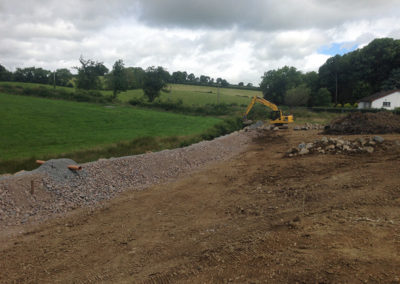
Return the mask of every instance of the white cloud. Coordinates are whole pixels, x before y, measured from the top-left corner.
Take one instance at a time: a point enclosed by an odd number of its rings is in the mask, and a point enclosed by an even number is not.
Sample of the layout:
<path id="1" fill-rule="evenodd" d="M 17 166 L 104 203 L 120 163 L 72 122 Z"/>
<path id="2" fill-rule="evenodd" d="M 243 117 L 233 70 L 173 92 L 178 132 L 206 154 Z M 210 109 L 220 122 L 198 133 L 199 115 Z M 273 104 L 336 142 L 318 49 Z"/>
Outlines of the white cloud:
<path id="1" fill-rule="evenodd" d="M 10 69 L 18 67 L 36 66 L 51 69 L 77 66 L 80 55 L 103 62 L 109 67 L 118 59 L 123 59 L 126 66 L 162 66 L 171 72 L 179 70 L 199 75 L 204 74 L 215 78 L 222 77 L 233 83 L 241 81 L 257 84 L 265 71 L 289 65 L 304 71 L 317 70 L 329 56 L 317 53 L 321 47 L 339 43 L 347 47 L 362 47 L 378 36 L 400 38 L 400 23 L 397 19 L 400 11 L 400 3 L 396 0 L 383 1 L 367 0 L 348 1 L 290 0 L 278 2 L 271 0 L 250 0 L 246 1 L 230 0 L 211 1 L 161 0 L 125 0 L 109 1 L 105 0 L 91 1 L 68 0 L 64 1 L 38 0 L 14 1 L 0 0 L 0 63 Z"/>

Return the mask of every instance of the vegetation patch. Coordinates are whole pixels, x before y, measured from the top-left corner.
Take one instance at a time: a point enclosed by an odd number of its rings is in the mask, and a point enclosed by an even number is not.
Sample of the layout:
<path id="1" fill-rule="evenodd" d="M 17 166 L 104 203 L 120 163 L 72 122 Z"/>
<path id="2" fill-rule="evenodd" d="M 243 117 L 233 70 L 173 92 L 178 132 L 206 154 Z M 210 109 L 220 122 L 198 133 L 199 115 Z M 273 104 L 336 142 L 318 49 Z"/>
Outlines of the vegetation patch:
<path id="1" fill-rule="evenodd" d="M 182 136 L 172 135 L 174 136 L 162 137 L 148 136 L 135 138 L 129 141 L 124 141 L 102 146 L 97 146 L 82 150 L 58 154 L 52 154 L 36 155 L 26 158 L 16 158 L 5 161 L 0 160 L 0 174 L 9 173 L 13 173 L 22 170 L 31 170 L 37 168 L 36 159 L 47 160 L 57 158 L 69 158 L 79 163 L 82 163 L 97 160 L 100 158 L 105 158 L 126 156 L 140 154 L 151 151 L 158 151 L 166 149 L 170 149 L 187 146 L 205 140 L 210 140 L 222 135 L 224 135 L 243 128 L 242 122 L 240 118 L 230 118 L 222 121 L 198 134 Z"/>
<path id="2" fill-rule="evenodd" d="M 5 161 L 18 158 L 40 157 L 91 149 L 95 147 L 105 147 L 118 141 L 129 141 L 142 137 L 153 137 L 184 136 L 200 134 L 222 120 L 211 117 L 199 117 L 148 110 L 138 109 L 126 106 L 105 106 L 83 103 L 10 95 L 0 93 L 0 111 L 3 116 L 0 122 L 0 131 L 2 135 L 0 142 L 0 153 L 1 161 Z"/>

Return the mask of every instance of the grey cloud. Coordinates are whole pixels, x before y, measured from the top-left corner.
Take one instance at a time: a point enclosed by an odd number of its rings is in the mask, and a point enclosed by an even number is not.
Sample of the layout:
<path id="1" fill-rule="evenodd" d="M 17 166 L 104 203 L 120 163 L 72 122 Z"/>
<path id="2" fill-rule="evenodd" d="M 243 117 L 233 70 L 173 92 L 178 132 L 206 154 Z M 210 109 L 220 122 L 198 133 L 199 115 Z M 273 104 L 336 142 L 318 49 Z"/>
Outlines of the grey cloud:
<path id="1" fill-rule="evenodd" d="M 395 0 L 377 1 L 373 0 L 355 1 L 338 0 L 334 1 L 304 0 L 288 0 L 284 1 L 266 0 L 262 1 L 256 0 L 239 1 L 235 0 L 215 0 L 190 1 L 172 0 L 168 1 L 160 0 L 137 0 L 140 13 L 139 19 L 149 25 L 173 27 L 204 28 L 222 29 L 235 27 L 267 31 L 271 30 L 300 29 L 318 26 L 326 28 L 347 21 L 356 20 L 360 18 L 376 18 L 381 13 L 390 14 L 395 16 L 399 9 L 399 3 Z"/>

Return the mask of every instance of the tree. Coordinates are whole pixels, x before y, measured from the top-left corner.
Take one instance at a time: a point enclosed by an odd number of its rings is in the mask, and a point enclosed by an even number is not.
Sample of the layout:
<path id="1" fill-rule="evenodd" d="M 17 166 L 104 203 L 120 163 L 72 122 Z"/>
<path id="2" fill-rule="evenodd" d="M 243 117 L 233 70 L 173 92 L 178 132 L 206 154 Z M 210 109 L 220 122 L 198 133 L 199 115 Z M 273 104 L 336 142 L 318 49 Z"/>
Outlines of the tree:
<path id="1" fill-rule="evenodd" d="M 200 83 L 203 84 L 208 84 L 210 80 L 210 77 L 209 76 L 201 75 L 200 78 Z"/>
<path id="2" fill-rule="evenodd" d="M 126 91 L 128 87 L 128 83 L 126 71 L 124 64 L 122 59 L 119 59 L 114 63 L 112 71 L 106 77 L 107 84 L 109 88 L 113 90 L 113 98 L 116 98 L 118 93 L 122 91 Z"/>
<path id="3" fill-rule="evenodd" d="M 49 83 L 49 81 L 51 73 L 49 70 L 47 70 L 40 68 L 32 67 L 29 67 L 25 68 L 17 68 L 17 69 L 14 73 L 14 77 L 15 81 L 23 82 L 36 83 L 45 84 Z"/>
<path id="4" fill-rule="evenodd" d="M 288 90 L 296 87 L 302 83 L 302 73 L 294 67 L 285 66 L 277 70 L 272 70 L 265 72 L 261 82 L 260 87 L 263 93 L 264 98 L 277 104 L 283 104 L 285 99 L 285 95 Z"/>
<path id="5" fill-rule="evenodd" d="M 284 99 L 285 104 L 289 106 L 306 106 L 308 102 L 311 93 L 310 88 L 309 88 L 304 84 L 302 84 L 297 87 L 289 89 L 285 94 Z"/>
<path id="6" fill-rule="evenodd" d="M 145 74 L 145 70 L 144 70 L 140 67 L 129 67 L 125 69 L 126 74 L 128 83 L 128 89 L 142 89 L 143 87 L 143 82 Z"/>
<path id="7" fill-rule="evenodd" d="M 317 93 L 311 95 L 310 104 L 312 106 L 329 106 L 331 102 L 332 99 L 331 94 L 327 88 L 320 88 L 317 92 Z"/>
<path id="8" fill-rule="evenodd" d="M 389 78 L 382 83 L 381 89 L 384 90 L 391 90 L 400 89 L 400 68 L 399 68 L 392 70 L 392 71 Z"/>
<path id="9" fill-rule="evenodd" d="M 354 86 L 352 89 L 353 89 L 352 99 L 349 98 L 345 101 L 353 103 L 358 100 L 372 94 L 372 89 L 371 85 L 367 82 L 363 81 L 358 81 Z"/>
<path id="10" fill-rule="evenodd" d="M 146 97 L 148 98 L 149 102 L 153 102 L 155 98 L 159 96 L 162 89 L 166 87 L 165 75 L 160 68 L 155 68 L 154 66 L 146 69 L 146 70 L 143 82 L 143 90 Z"/>
<path id="11" fill-rule="evenodd" d="M 239 87 L 243 87 L 244 85 L 244 83 L 243 82 L 239 82 L 238 85 Z"/>
<path id="12" fill-rule="evenodd" d="M 5 67 L 0 64 L 0 81 L 11 81 L 12 79 L 12 73 L 5 68 Z"/>
<path id="13" fill-rule="evenodd" d="M 55 85 L 62 86 L 67 86 L 67 85 L 73 77 L 72 73 L 67 69 L 65 68 L 61 68 L 63 69 L 58 69 L 50 75 L 49 84 Z M 54 79 L 55 77 L 55 81 L 54 83 Z"/>
<path id="14" fill-rule="evenodd" d="M 104 75 L 104 68 L 101 66 L 105 66 L 100 62 L 96 62 L 90 59 L 86 60 L 81 56 L 79 60 L 82 66 L 78 67 L 74 67 L 78 71 L 76 84 L 77 88 L 89 90 L 90 89 L 99 89 L 101 85 L 100 81 L 98 77 Z"/>
<path id="15" fill-rule="evenodd" d="M 175 71 L 177 72 L 173 72 L 171 76 L 171 82 L 174 83 L 185 83 L 187 79 L 187 72 Z"/>
<path id="16" fill-rule="evenodd" d="M 191 73 L 187 76 L 187 80 L 190 82 L 194 82 L 196 77 L 195 76 L 193 73 Z"/>

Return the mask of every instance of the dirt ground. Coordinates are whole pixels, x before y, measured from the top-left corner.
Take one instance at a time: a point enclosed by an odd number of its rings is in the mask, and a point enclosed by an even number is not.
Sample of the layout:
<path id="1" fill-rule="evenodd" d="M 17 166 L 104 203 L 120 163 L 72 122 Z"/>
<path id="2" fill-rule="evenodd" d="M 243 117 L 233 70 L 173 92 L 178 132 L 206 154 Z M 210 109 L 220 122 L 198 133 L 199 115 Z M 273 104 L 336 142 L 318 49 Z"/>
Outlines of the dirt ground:
<path id="1" fill-rule="evenodd" d="M 283 157 L 288 149 L 303 141 L 310 142 L 322 136 L 316 131 L 300 131 L 285 130 L 276 132 L 269 131 L 252 143 L 246 152 L 222 163 L 215 163 L 187 177 L 169 183 L 155 186 L 143 191 L 127 191 L 98 209 L 77 209 L 64 217 L 51 220 L 43 224 L 19 227 L 16 235 L 4 234 L 0 240 L 0 283 L 7 283 L 276 283 L 400 283 L 400 150 L 393 149 L 353 155 L 309 155 L 290 158 Z M 387 140 L 400 140 L 400 134 L 392 135 L 381 135 Z"/>

